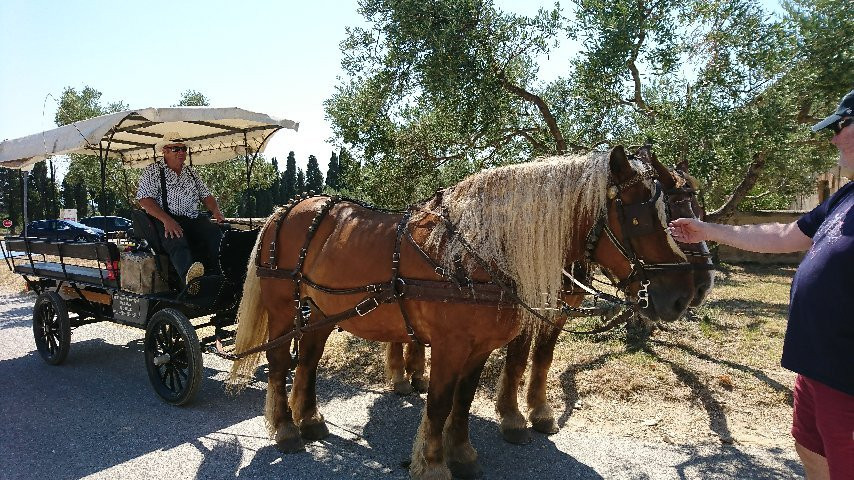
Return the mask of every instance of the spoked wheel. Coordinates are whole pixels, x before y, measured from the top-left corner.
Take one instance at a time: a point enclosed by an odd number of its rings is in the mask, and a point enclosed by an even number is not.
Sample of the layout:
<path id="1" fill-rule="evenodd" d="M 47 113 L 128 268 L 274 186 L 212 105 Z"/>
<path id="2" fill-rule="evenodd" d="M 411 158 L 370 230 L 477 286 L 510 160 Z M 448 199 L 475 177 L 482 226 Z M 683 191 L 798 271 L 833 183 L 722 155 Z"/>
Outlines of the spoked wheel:
<path id="1" fill-rule="evenodd" d="M 150 380 L 156 392 L 168 403 L 175 405 L 185 404 L 193 398 L 201 383 L 202 371 L 202 361 L 200 344 L 194 328 L 185 315 L 176 309 L 167 308 L 153 315 L 146 330 L 145 341 L 145 361 Z"/>
<path id="2" fill-rule="evenodd" d="M 45 362 L 51 365 L 60 365 L 66 358 L 70 348 L 70 325 L 67 308 L 64 300 L 56 292 L 46 291 L 38 296 L 33 311 L 33 332 L 37 350 Z"/>

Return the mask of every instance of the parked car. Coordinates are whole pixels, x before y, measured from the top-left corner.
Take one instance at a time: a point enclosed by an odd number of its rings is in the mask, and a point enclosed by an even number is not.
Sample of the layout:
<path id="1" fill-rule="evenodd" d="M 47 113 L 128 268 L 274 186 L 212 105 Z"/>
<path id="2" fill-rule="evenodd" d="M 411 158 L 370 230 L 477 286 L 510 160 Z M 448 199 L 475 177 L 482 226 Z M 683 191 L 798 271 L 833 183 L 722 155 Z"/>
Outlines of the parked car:
<path id="1" fill-rule="evenodd" d="M 36 237 L 54 241 L 58 240 L 84 242 L 102 241 L 106 241 L 106 235 L 104 231 L 100 229 L 91 227 L 77 222 L 68 220 L 39 220 L 28 223 L 27 227 L 27 235 L 31 237 Z"/>
<path id="2" fill-rule="evenodd" d="M 90 227 L 97 228 L 106 232 L 108 238 L 115 238 L 118 232 L 128 232 L 132 227 L 132 221 L 126 218 L 117 216 L 93 216 L 80 219 L 80 223 L 81 223 Z"/>

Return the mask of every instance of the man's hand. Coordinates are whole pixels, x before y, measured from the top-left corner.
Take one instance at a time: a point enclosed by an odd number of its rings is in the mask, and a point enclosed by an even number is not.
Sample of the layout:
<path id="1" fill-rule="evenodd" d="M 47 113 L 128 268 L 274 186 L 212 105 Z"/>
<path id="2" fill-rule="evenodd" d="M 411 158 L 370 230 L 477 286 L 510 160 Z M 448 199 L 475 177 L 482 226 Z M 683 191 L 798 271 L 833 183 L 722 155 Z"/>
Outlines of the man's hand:
<path id="1" fill-rule="evenodd" d="M 225 219 L 221 212 L 218 210 L 214 212 L 213 211 L 213 216 L 217 223 L 224 223 Z"/>
<path id="2" fill-rule="evenodd" d="M 171 217 L 167 217 L 166 221 L 163 221 L 164 229 L 164 236 L 167 238 L 178 238 L 183 236 L 183 231 L 179 223 Z"/>
<path id="3" fill-rule="evenodd" d="M 669 222 L 669 230 L 674 239 L 679 242 L 691 244 L 698 243 L 707 239 L 704 229 L 705 224 L 700 220 L 688 218 L 679 218 Z"/>

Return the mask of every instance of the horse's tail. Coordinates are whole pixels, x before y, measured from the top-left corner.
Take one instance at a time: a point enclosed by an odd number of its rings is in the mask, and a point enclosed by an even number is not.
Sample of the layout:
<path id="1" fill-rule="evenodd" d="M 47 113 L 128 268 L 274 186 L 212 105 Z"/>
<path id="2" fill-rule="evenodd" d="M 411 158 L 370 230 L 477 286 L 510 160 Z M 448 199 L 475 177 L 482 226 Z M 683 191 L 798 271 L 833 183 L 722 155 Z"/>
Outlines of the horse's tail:
<path id="1" fill-rule="evenodd" d="M 240 353 L 256 346 L 267 340 L 268 334 L 268 313 L 261 303 L 260 279 L 257 274 L 256 263 L 256 258 L 264 233 L 275 215 L 271 215 L 259 233 L 248 262 L 246 279 L 244 283 L 242 297 L 238 311 L 238 326 L 235 344 L 235 353 Z M 254 376 L 255 371 L 262 360 L 263 352 L 259 352 L 234 361 L 227 382 L 228 389 L 235 393 L 241 391 Z"/>

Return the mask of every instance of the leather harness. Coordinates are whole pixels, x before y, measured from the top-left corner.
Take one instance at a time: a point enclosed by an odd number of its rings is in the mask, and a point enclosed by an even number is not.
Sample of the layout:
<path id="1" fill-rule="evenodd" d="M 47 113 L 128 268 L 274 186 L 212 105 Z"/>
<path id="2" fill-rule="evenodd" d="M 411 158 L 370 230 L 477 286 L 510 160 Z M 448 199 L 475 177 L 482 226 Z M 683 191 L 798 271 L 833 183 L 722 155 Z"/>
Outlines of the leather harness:
<path id="1" fill-rule="evenodd" d="M 296 205 L 310 197 L 303 193 L 281 209 L 274 220 L 275 231 L 270 244 L 267 265 L 261 262 L 261 241 L 256 254 L 256 274 L 260 277 L 288 279 L 294 281 L 294 299 L 296 310 L 293 329 L 278 338 L 238 354 L 223 354 L 227 358 L 236 360 L 252 354 L 276 348 L 290 340 L 295 340 L 294 351 L 299 351 L 296 344 L 304 333 L 334 325 L 351 318 L 366 315 L 381 305 L 389 303 L 397 303 L 409 337 L 414 342 L 429 346 L 418 338 L 404 306 L 404 300 L 431 301 L 498 306 L 521 306 L 532 315 L 556 328 L 560 327 L 519 298 L 511 279 L 478 256 L 462 236 L 458 235 L 446 212 L 434 213 L 448 230 L 448 235 L 460 241 L 471 257 L 491 277 L 489 282 L 479 282 L 459 273 L 463 270 L 458 266 L 456 274 L 451 274 L 419 246 L 406 227 L 412 211 L 398 212 L 379 209 L 359 201 L 339 196 L 328 196 L 309 226 L 294 269 L 280 269 L 277 264 L 277 240 L 284 220 Z M 403 215 L 397 225 L 394 248 L 391 261 L 391 277 L 389 281 L 348 288 L 332 288 L 319 284 L 302 272 L 310 243 L 319 225 L 332 207 L 343 200 L 372 210 Z M 607 223 L 608 209 L 604 209 L 587 236 L 585 256 L 586 262 L 593 263 L 593 252 L 603 232 L 632 265 L 631 275 L 616 285 L 624 290 L 635 277 L 640 276 L 641 286 L 637 303 L 627 301 L 599 292 L 595 295 L 633 308 L 613 319 L 607 324 L 590 331 L 572 333 L 599 333 L 627 320 L 637 307 L 648 308 L 647 278 L 646 271 L 691 269 L 690 263 L 649 264 L 638 258 L 631 246 L 630 238 L 651 233 L 650 216 L 658 214 L 654 204 L 661 194 L 660 185 L 655 181 L 655 194 L 650 200 L 634 205 L 624 205 L 620 197 L 621 191 L 651 175 L 649 171 L 637 174 L 621 184 L 613 182 L 609 189 L 609 199 L 616 201 L 625 244 L 619 241 Z M 368 294 L 365 298 L 348 310 L 328 315 L 320 309 L 311 297 L 301 297 L 301 287 L 303 283 L 308 287 L 327 294 L 338 295 Z M 442 280 L 416 279 L 401 277 L 399 270 L 401 242 L 405 239 Z M 308 322 L 313 310 L 320 315 L 320 319 Z"/>

